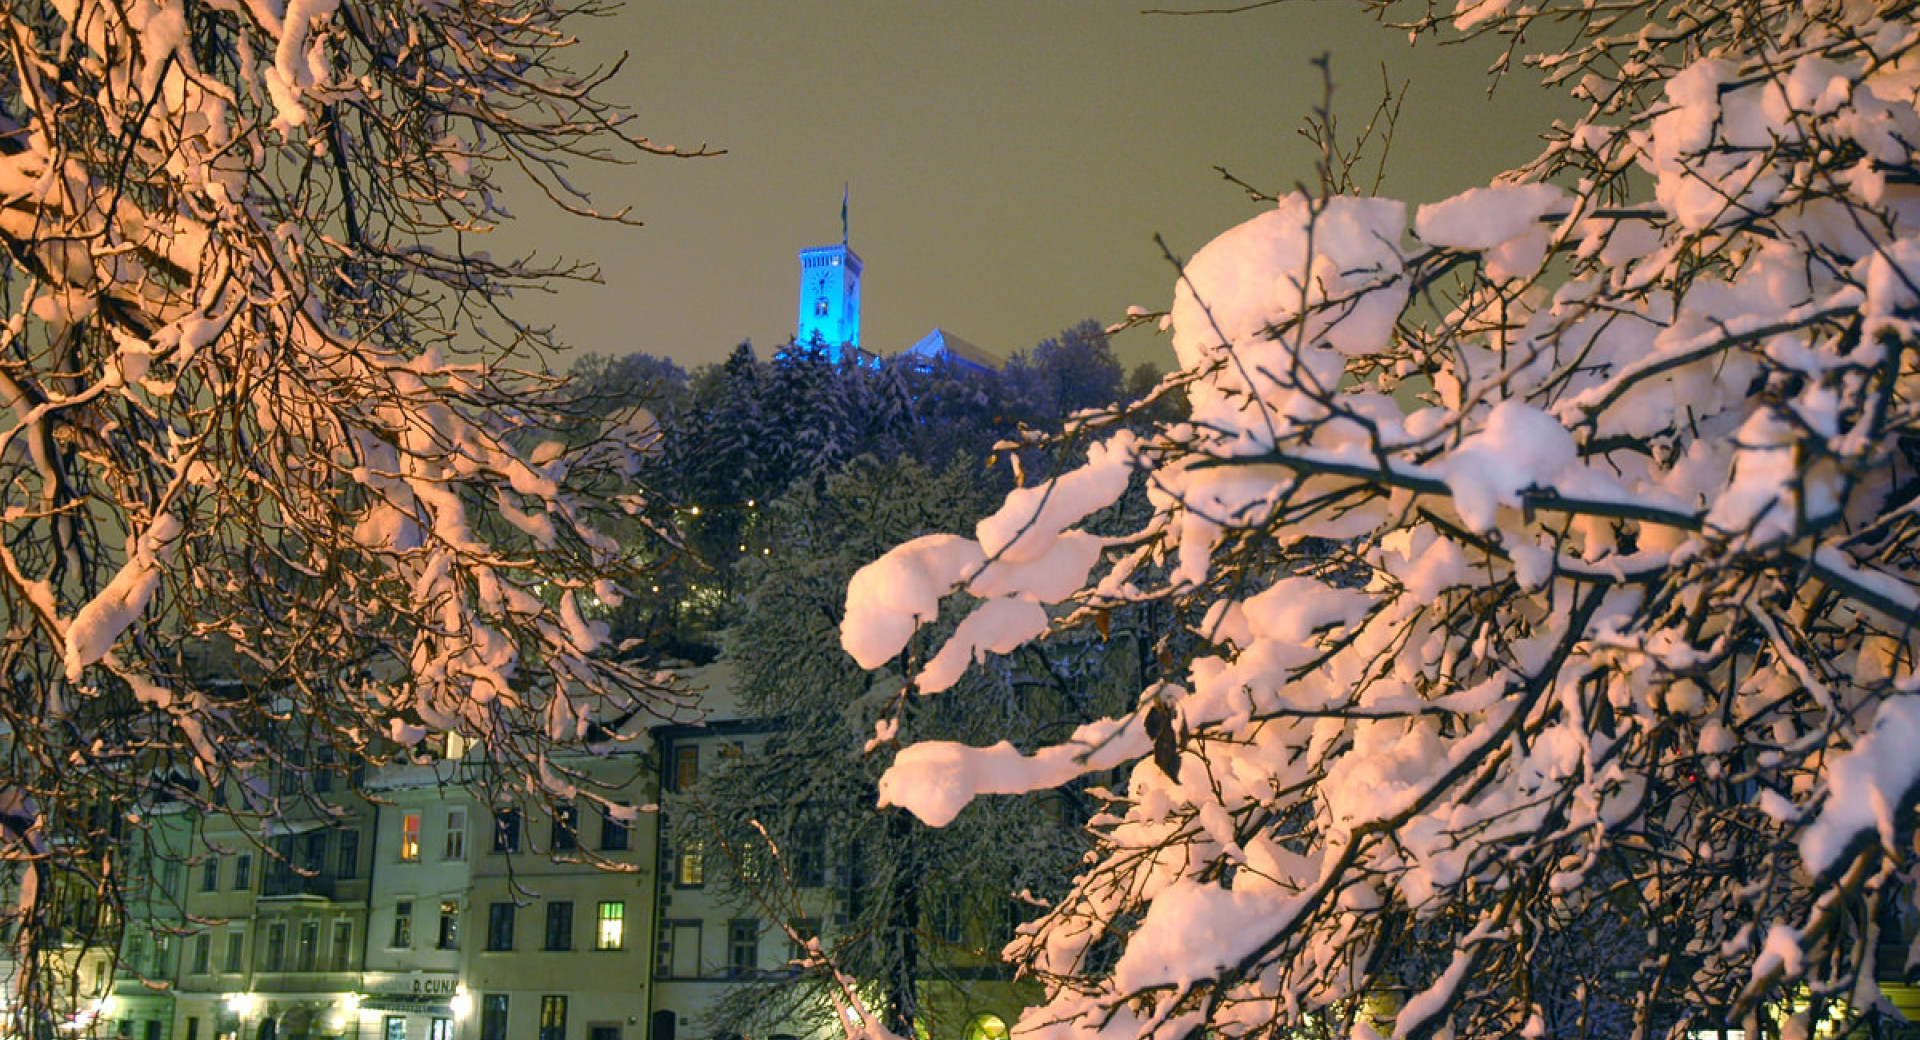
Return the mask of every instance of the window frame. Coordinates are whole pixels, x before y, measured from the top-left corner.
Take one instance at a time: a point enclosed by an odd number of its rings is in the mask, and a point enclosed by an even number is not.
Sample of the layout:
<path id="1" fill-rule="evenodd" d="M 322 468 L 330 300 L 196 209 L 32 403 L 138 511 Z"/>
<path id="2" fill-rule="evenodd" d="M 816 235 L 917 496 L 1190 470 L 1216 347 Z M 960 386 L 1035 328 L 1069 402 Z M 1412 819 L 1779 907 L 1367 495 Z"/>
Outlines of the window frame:
<path id="1" fill-rule="evenodd" d="M 537 1040 L 565 1040 L 566 1036 L 568 1011 L 568 996 L 559 994 L 548 994 L 541 997 L 540 1015 L 537 1024 Z"/>
<path id="2" fill-rule="evenodd" d="M 542 949 L 549 952 L 565 952 L 573 950 L 573 900 L 549 900 L 546 905 L 544 942 Z"/>
<path id="3" fill-rule="evenodd" d="M 594 949 L 598 951 L 624 951 L 625 927 L 625 901 L 609 901 L 599 901 L 596 909 Z"/>
<path id="4" fill-rule="evenodd" d="M 510 1008 L 510 995 L 500 993 L 488 993 L 482 995 L 479 1028 L 479 1040 L 507 1040 Z"/>
<path id="5" fill-rule="evenodd" d="M 512 952 L 515 941 L 515 922 L 517 907 L 511 902 L 489 902 L 487 935 L 484 947 L 486 952 Z"/>
<path id="6" fill-rule="evenodd" d="M 419 863 L 421 858 L 422 814 L 417 810 L 402 813 L 401 818 L 398 861 L 402 863 Z"/>

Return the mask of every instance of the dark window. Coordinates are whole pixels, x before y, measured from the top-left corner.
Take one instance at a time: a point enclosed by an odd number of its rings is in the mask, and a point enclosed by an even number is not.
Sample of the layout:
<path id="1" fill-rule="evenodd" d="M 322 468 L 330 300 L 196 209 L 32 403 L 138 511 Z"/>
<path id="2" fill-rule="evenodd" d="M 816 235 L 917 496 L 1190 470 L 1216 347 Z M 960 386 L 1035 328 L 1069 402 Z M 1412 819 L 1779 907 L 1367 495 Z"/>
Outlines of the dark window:
<path id="1" fill-rule="evenodd" d="M 252 856 L 248 854 L 240 854 L 236 860 L 234 875 L 234 890 L 244 891 L 250 886 Z"/>
<path id="2" fill-rule="evenodd" d="M 244 963 L 244 933 L 240 931 L 233 931 L 228 933 L 225 959 L 222 971 L 232 974 L 240 973 L 243 969 Z"/>
<path id="3" fill-rule="evenodd" d="M 413 905 L 411 901 L 396 902 L 394 926 L 390 946 L 397 948 L 410 948 L 412 944 L 411 933 L 412 911 Z"/>
<path id="4" fill-rule="evenodd" d="M 300 867 L 303 873 L 309 876 L 316 876 L 324 873 L 328 836 L 325 831 L 316 831 L 306 836 L 303 847 Z"/>
<path id="5" fill-rule="evenodd" d="M 314 971 L 318 965 L 318 955 L 320 930 L 318 921 L 306 921 L 301 923 L 299 932 L 297 958 L 297 970 L 305 972 Z"/>
<path id="6" fill-rule="evenodd" d="M 546 918 L 545 949 L 552 951 L 568 950 L 572 948 L 573 936 L 573 903 L 569 901 L 551 901 L 547 903 Z"/>
<path id="7" fill-rule="evenodd" d="M 350 920 L 336 921 L 334 926 L 331 971 L 344 972 L 352 970 L 352 934 L 353 926 Z"/>
<path id="8" fill-rule="evenodd" d="M 567 997 L 558 995 L 548 995 L 541 998 L 541 1005 L 538 1040 L 566 1040 Z"/>
<path id="9" fill-rule="evenodd" d="M 440 904 L 439 931 L 437 943 L 438 948 L 450 950 L 458 947 L 457 935 L 458 927 L 458 902 L 453 900 L 443 900 Z"/>
<path id="10" fill-rule="evenodd" d="M 186 1040 L 199 1040 L 200 1024 L 200 1019 L 196 1016 L 192 1016 L 187 1019 Z"/>
<path id="11" fill-rule="evenodd" d="M 358 875 L 358 859 L 359 855 L 358 844 L 359 835 L 357 830 L 349 830 L 340 831 L 336 873 L 338 878 L 344 880 L 355 879 Z"/>
<path id="12" fill-rule="evenodd" d="M 192 973 L 203 975 L 209 973 L 211 960 L 211 938 L 209 934 L 202 933 L 195 936 L 192 957 Z"/>
<path id="13" fill-rule="evenodd" d="M 621 1040 L 621 1027 L 616 1024 L 590 1024 L 588 1040 Z"/>
<path id="14" fill-rule="evenodd" d="M 818 936 L 818 922 L 810 918 L 801 918 L 789 921 L 790 935 L 788 953 L 788 960 L 796 966 L 808 960 L 813 956 L 808 944 Z"/>
<path id="15" fill-rule="evenodd" d="M 201 890 L 205 892 L 212 892 L 217 890 L 220 876 L 220 861 L 218 856 L 212 855 L 203 863 L 203 872 Z"/>
<path id="16" fill-rule="evenodd" d="M 601 812 L 601 829 L 600 848 L 606 851 L 624 851 L 630 847 L 630 835 L 629 826 L 623 821 L 615 817 L 616 807 L 603 806 Z"/>
<path id="17" fill-rule="evenodd" d="M 507 994 L 487 994 L 482 997 L 480 1040 L 506 1040 L 507 1034 L 509 999 Z"/>
<path id="18" fill-rule="evenodd" d="M 513 808 L 495 809 L 494 818 L 493 851 L 497 852 L 512 853 L 519 851 L 520 833 L 520 815 L 518 810 Z"/>
<path id="19" fill-rule="evenodd" d="M 515 906 L 510 903 L 490 903 L 489 908 L 488 927 L 486 949 L 490 951 L 507 951 L 512 949 L 514 944 Z"/>
<path id="20" fill-rule="evenodd" d="M 285 925 L 280 922 L 268 925 L 266 934 L 265 971 L 280 971 L 284 969 L 285 961 L 286 931 Z"/>
<path id="21" fill-rule="evenodd" d="M 685 745 L 674 748 L 673 790 L 682 792 L 691 790 L 697 783 L 699 774 L 698 753 L 699 749 L 697 745 Z"/>
<path id="22" fill-rule="evenodd" d="M 550 834 L 550 848 L 554 851 L 564 851 L 577 849 L 578 814 L 577 807 L 569 805 L 555 807 Z"/>
<path id="23" fill-rule="evenodd" d="M 751 974 L 758 969 L 759 921 L 750 919 L 733 919 L 729 924 L 729 973 L 736 976 Z"/>
<path id="24" fill-rule="evenodd" d="M 826 885 L 826 854 L 824 828 L 816 824 L 802 824 L 795 836 L 795 864 L 793 872 L 795 886 L 805 888 L 820 888 Z"/>

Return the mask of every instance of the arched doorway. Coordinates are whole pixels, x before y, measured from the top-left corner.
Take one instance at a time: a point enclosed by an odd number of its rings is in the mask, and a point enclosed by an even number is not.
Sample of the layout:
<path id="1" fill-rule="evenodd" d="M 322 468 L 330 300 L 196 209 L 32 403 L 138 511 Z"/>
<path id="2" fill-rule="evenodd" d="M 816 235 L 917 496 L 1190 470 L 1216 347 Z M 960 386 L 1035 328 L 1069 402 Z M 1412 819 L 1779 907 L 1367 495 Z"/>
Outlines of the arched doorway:
<path id="1" fill-rule="evenodd" d="M 256 1034 L 256 1040 L 277 1040 L 278 1031 L 276 1018 L 267 1017 L 262 1019 Z"/>
<path id="2" fill-rule="evenodd" d="M 671 1011 L 662 1010 L 652 1013 L 648 1040 L 675 1040 L 677 1021 L 677 1015 Z"/>

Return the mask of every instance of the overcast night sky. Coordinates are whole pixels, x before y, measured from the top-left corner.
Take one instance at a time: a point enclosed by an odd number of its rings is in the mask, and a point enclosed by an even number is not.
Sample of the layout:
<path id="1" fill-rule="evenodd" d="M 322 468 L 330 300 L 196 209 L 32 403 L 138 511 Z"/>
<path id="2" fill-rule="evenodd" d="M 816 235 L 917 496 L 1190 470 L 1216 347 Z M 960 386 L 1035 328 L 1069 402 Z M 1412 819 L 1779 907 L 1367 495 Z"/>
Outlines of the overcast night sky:
<path id="1" fill-rule="evenodd" d="M 1411 81 L 1382 193 L 1424 202 L 1461 190 L 1534 155 L 1550 98 L 1523 69 L 1486 99 L 1488 48 L 1408 46 L 1404 35 L 1376 25 L 1356 4 L 1306 1 L 1229 16 L 1173 17 L 1141 13 L 1138 2 L 1068 0 L 707 0 L 665 3 L 632 0 L 617 17 L 589 24 L 592 47 L 631 53 L 610 94 L 634 108 L 639 131 L 665 143 L 724 147 L 726 156 L 692 161 L 649 159 L 588 177 L 600 206 L 632 205 L 644 228 L 602 227 L 560 218 L 534 198 L 514 206 L 525 225 L 509 239 L 601 265 L 605 281 L 527 304 L 580 350 L 619 354 L 642 349 L 695 368 L 750 338 L 764 356 L 793 331 L 799 248 L 838 241 L 842 182 L 852 186 L 851 245 L 865 262 L 862 346 L 888 356 L 938 325 L 1004 357 L 1082 318 L 1116 321 L 1130 304 L 1165 309 L 1174 276 L 1152 241 L 1157 232 L 1183 257 L 1258 209 L 1212 169 L 1216 164 L 1269 191 L 1312 179 L 1311 157 L 1297 130 L 1320 96 L 1313 55 L 1332 54 L 1336 113 L 1357 129 L 1380 97 L 1382 62 L 1392 82 Z M 1118 342 L 1125 361 L 1170 357 L 1161 340 L 1137 331 Z"/>

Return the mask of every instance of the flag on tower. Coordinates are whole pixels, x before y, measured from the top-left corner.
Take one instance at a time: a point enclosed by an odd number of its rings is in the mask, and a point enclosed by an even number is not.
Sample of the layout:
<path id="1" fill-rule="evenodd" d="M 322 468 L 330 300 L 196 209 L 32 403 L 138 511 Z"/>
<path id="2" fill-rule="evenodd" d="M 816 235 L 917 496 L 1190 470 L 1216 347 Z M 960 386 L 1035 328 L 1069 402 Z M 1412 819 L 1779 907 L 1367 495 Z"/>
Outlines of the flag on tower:
<path id="1" fill-rule="evenodd" d="M 847 245 L 849 241 L 848 229 L 849 187 L 847 183 L 843 181 L 843 198 L 841 215 L 843 232 L 842 241 L 843 246 Z"/>

